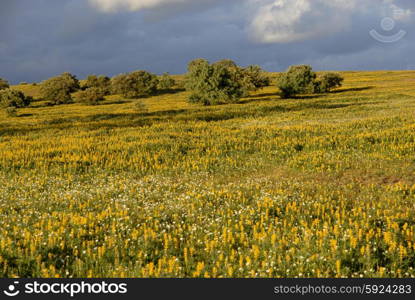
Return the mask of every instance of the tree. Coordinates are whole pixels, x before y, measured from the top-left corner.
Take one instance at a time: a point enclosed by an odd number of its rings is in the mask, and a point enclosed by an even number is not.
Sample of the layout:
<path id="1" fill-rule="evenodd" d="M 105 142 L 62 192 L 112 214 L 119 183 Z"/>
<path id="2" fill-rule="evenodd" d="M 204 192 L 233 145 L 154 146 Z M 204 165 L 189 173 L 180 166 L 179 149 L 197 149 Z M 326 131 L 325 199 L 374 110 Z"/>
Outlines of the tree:
<path id="1" fill-rule="evenodd" d="M 344 79 L 339 73 L 329 72 L 328 73 L 324 73 L 321 77 L 318 78 L 318 92 L 324 93 L 329 92 L 333 89 L 339 87 L 341 87 L 344 80 Z"/>
<path id="2" fill-rule="evenodd" d="M 117 94 L 120 94 L 127 98 L 135 98 L 144 97 L 152 95 L 156 92 L 159 81 L 156 75 L 150 73 L 146 71 L 137 71 L 127 74 L 121 74 L 113 78 L 111 82 L 112 87 L 112 91 Z"/>
<path id="3" fill-rule="evenodd" d="M 248 90 L 249 91 L 255 91 L 259 89 L 270 85 L 270 79 L 260 67 L 256 65 L 252 65 L 243 69 L 243 77 L 244 77 L 243 81 L 245 86 Z"/>
<path id="4" fill-rule="evenodd" d="M 228 59 L 223 59 L 214 63 L 214 65 L 221 66 L 222 66 L 229 69 L 237 69 L 239 68 L 237 64 L 232 60 Z"/>
<path id="5" fill-rule="evenodd" d="M 51 78 L 41 83 L 41 92 L 44 99 L 50 101 L 54 104 L 60 104 L 71 103 L 72 99 L 71 93 L 75 92 L 80 89 L 79 81 L 75 76 L 69 73 L 63 73 L 62 75 L 52 78 Z"/>
<path id="6" fill-rule="evenodd" d="M 239 77 L 240 73 L 236 72 L 220 63 L 210 64 L 207 60 L 201 59 L 197 59 L 190 62 L 188 68 L 188 73 L 186 77 L 186 89 L 191 93 L 189 97 L 189 102 L 200 103 L 206 105 L 210 105 L 222 103 L 236 102 L 238 100 L 244 95 L 245 89 Z"/>
<path id="7" fill-rule="evenodd" d="M 101 91 L 104 95 L 108 95 L 110 94 L 111 86 L 111 80 L 109 77 L 102 75 L 98 76 L 94 75 L 89 75 L 86 80 L 86 82 L 84 86 L 84 88 L 88 89 L 89 88 L 97 88 L 101 90 Z"/>
<path id="8" fill-rule="evenodd" d="M 287 98 L 299 94 L 303 94 L 309 92 L 313 92 L 315 87 L 314 84 L 317 76 L 315 72 L 313 72 L 312 67 L 307 65 L 299 65 L 297 66 L 291 66 L 287 71 L 287 72 L 281 75 L 278 81 L 278 86 L 281 92 L 281 98 Z"/>
<path id="9" fill-rule="evenodd" d="M 167 91 L 173 88 L 176 83 L 174 79 L 168 74 L 170 73 L 165 73 L 161 76 L 160 76 L 158 85 L 158 89 L 161 90 Z"/>
<path id="10" fill-rule="evenodd" d="M 78 102 L 90 105 L 97 105 L 102 101 L 105 99 L 105 94 L 102 88 L 95 87 L 91 87 L 83 91 L 80 91 L 77 96 L 77 102 Z"/>
<path id="11" fill-rule="evenodd" d="M 6 89 L 9 88 L 9 84 L 7 80 L 0 78 L 0 90 Z"/>
<path id="12" fill-rule="evenodd" d="M 7 89 L 0 90 L 0 103 L 1 107 L 6 108 L 7 108 L 11 107 L 18 108 L 24 107 L 30 105 L 30 104 L 33 98 L 25 96 L 25 94 L 20 91 L 14 90 L 9 88 Z"/>
<path id="13" fill-rule="evenodd" d="M 259 89 L 269 85 L 270 81 L 268 77 L 263 70 L 259 66 L 255 65 L 251 65 L 245 68 L 239 67 L 233 60 L 227 59 L 223 59 L 213 64 L 219 66 L 225 67 L 228 71 L 232 73 L 232 77 L 236 80 L 240 81 L 243 86 L 245 90 L 244 92 L 244 96 L 248 95 L 250 91 L 255 91 Z"/>
<path id="14" fill-rule="evenodd" d="M 7 107 L 6 109 L 5 107 L 5 112 L 8 117 L 17 117 L 17 109 L 14 107 Z"/>

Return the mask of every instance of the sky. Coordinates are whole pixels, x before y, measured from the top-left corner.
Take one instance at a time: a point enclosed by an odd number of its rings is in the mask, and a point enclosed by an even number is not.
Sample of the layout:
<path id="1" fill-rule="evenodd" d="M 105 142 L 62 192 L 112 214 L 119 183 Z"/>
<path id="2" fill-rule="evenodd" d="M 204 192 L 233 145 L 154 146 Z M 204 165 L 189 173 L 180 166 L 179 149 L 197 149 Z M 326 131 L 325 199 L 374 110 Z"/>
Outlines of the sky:
<path id="1" fill-rule="evenodd" d="M 122 73 L 143 69 L 159 74 L 166 72 L 176 74 L 185 73 L 189 61 L 196 58 L 205 58 L 212 62 L 224 58 L 232 59 L 242 66 L 256 64 L 268 71 L 282 71 L 292 64 L 310 64 L 317 70 L 360 70 L 415 69 L 415 23 L 414 19 L 415 1 L 411 0 L 58 0 L 0 0 L 0 77 L 8 79 L 12 83 L 41 81 L 64 72 L 70 72 L 82 78 L 92 74 L 113 76 Z"/>

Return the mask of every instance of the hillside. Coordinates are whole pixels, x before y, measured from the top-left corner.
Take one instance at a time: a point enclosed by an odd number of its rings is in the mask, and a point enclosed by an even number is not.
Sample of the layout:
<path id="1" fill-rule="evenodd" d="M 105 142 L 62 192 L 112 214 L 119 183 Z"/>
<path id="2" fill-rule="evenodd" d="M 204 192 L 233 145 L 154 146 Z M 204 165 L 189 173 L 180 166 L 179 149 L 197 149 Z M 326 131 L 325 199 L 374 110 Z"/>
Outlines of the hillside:
<path id="1" fill-rule="evenodd" d="M 138 100 L 125 100 L 118 96 L 109 96 L 102 105 L 90 106 L 76 104 L 48 106 L 42 101 L 35 101 L 29 108 L 19 109 L 17 117 L 8 117 L 0 111 L 0 225 L 8 231 L 0 233 L 0 277 L 20 276 L 103 277 L 171 276 L 180 277 L 295 277 L 350 276 L 354 277 L 399 276 L 406 277 L 415 276 L 415 73 L 408 71 L 344 72 L 345 85 L 331 94 L 301 96 L 295 99 L 279 99 L 276 87 L 268 87 L 235 104 L 206 107 L 187 103 L 185 91 Z M 38 86 L 24 85 L 13 87 L 39 99 Z M 141 101 L 146 106 L 137 109 L 136 101 Z"/>

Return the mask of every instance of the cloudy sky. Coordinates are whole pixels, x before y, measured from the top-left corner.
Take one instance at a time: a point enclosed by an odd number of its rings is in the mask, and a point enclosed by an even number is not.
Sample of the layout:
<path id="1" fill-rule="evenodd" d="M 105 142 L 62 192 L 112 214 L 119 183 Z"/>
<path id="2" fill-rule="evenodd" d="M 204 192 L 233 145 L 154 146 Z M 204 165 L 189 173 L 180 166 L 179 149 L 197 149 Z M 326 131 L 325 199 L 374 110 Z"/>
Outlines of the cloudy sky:
<path id="1" fill-rule="evenodd" d="M 414 19 L 415 1 L 411 0 L 58 0 L 0 0 L 0 76 L 14 83 L 39 81 L 68 70 L 83 79 L 87 74 L 100 74 L 113 75 L 142 68 L 157 73 L 184 73 L 189 60 L 202 57 L 212 61 L 224 58 L 231 58 L 241 65 L 257 64 L 270 71 L 282 71 L 289 65 L 307 63 L 320 70 L 415 69 L 415 24 Z"/>

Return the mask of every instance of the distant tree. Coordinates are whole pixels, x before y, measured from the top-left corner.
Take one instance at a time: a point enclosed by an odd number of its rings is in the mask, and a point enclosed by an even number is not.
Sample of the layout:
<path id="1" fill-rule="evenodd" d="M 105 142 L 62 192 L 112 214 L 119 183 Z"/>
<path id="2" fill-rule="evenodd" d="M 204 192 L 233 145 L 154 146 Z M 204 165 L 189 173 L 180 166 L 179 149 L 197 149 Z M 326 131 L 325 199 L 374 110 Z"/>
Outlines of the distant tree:
<path id="1" fill-rule="evenodd" d="M 190 62 L 188 68 L 188 73 L 186 77 L 186 89 L 191 93 L 189 97 L 189 102 L 200 103 L 206 105 L 210 105 L 222 103 L 236 102 L 238 100 L 244 95 L 245 90 L 240 77 L 240 72 L 235 72 L 230 68 L 219 63 L 211 64 L 206 60 L 202 59 L 197 59 Z"/>
<path id="2" fill-rule="evenodd" d="M 326 93 L 331 91 L 333 89 L 339 87 L 341 87 L 344 80 L 344 79 L 339 73 L 329 72 L 328 72 L 319 77 L 317 81 L 317 85 L 316 92 Z"/>
<path id="3" fill-rule="evenodd" d="M 0 90 L 9 88 L 9 84 L 7 80 L 0 78 Z"/>
<path id="4" fill-rule="evenodd" d="M 19 108 L 24 107 L 30 105 L 32 98 L 30 97 L 25 96 L 23 92 L 15 90 L 9 88 L 7 89 L 0 90 L 0 103 L 1 107 L 6 108 L 10 107 Z"/>
<path id="5" fill-rule="evenodd" d="M 209 62 L 205 59 L 201 58 L 197 58 L 189 62 L 188 67 L 188 71 L 190 72 L 192 70 L 196 70 L 197 68 L 201 68 L 202 66 L 209 65 Z"/>
<path id="6" fill-rule="evenodd" d="M 94 75 L 89 75 L 86 80 L 86 83 L 84 84 L 84 88 L 88 89 L 89 88 L 97 88 L 101 90 L 101 93 L 104 93 L 104 95 L 108 95 L 110 94 L 111 86 L 111 80 L 109 77 L 102 75 L 98 76 Z"/>
<path id="7" fill-rule="evenodd" d="M 105 99 L 105 93 L 102 88 L 94 87 L 90 87 L 85 90 L 81 91 L 78 93 L 76 98 L 77 102 L 83 103 L 89 105 L 97 105 L 102 101 Z"/>
<path id="8" fill-rule="evenodd" d="M 172 89 L 176 83 L 174 79 L 168 74 L 170 73 L 165 73 L 159 77 L 158 89 L 164 91 Z"/>
<path id="9" fill-rule="evenodd" d="M 17 109 L 14 107 L 7 107 L 6 109 L 5 107 L 5 112 L 8 117 L 16 117 L 17 115 Z"/>
<path id="10" fill-rule="evenodd" d="M 243 79 L 244 85 L 248 91 L 255 91 L 259 89 L 270 85 L 270 79 L 266 74 L 261 68 L 261 67 L 254 65 L 252 65 L 242 69 L 243 73 Z"/>
<path id="11" fill-rule="evenodd" d="M 235 81 L 239 81 L 243 86 L 245 90 L 244 92 L 244 96 L 248 95 L 250 91 L 255 91 L 259 89 L 269 85 L 270 81 L 268 77 L 263 70 L 259 66 L 253 65 L 243 68 L 239 67 L 233 60 L 228 59 L 224 59 L 214 63 L 214 65 L 223 67 L 227 69 L 232 73 L 232 76 Z"/>
<path id="12" fill-rule="evenodd" d="M 278 82 L 278 86 L 281 92 L 281 98 L 288 98 L 294 96 L 298 94 L 303 94 L 309 92 L 313 92 L 315 88 L 314 83 L 317 76 L 315 72 L 313 72 L 312 67 L 307 65 L 300 65 L 296 66 L 291 66 L 287 71 L 281 75 Z"/>
<path id="13" fill-rule="evenodd" d="M 51 78 L 41 83 L 41 92 L 44 99 L 49 101 L 54 104 L 61 104 L 70 103 L 72 100 L 71 93 L 75 92 L 80 89 L 79 81 L 75 76 L 69 73 L 63 73 L 62 75 L 52 78 Z"/>
<path id="14" fill-rule="evenodd" d="M 112 88 L 113 93 L 122 95 L 127 98 L 137 98 L 144 97 L 152 95 L 156 92 L 159 81 L 156 75 L 150 73 L 146 71 L 136 71 L 131 73 L 119 75 L 113 78 L 111 82 Z"/>
<path id="15" fill-rule="evenodd" d="M 223 59 L 214 63 L 214 65 L 221 66 L 230 69 L 237 69 L 239 68 L 237 64 L 232 60 L 228 59 Z"/>

